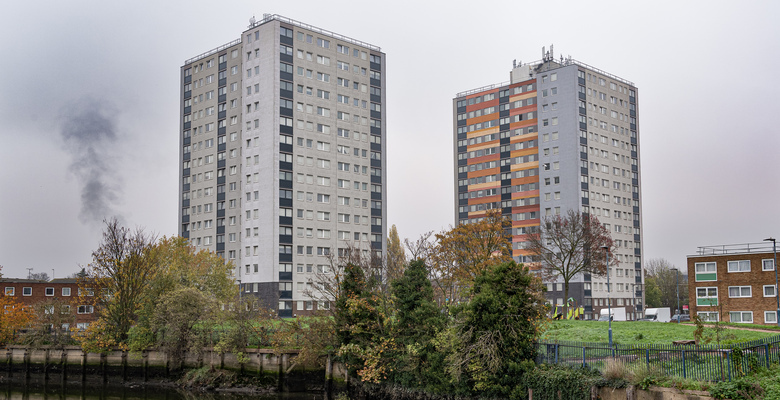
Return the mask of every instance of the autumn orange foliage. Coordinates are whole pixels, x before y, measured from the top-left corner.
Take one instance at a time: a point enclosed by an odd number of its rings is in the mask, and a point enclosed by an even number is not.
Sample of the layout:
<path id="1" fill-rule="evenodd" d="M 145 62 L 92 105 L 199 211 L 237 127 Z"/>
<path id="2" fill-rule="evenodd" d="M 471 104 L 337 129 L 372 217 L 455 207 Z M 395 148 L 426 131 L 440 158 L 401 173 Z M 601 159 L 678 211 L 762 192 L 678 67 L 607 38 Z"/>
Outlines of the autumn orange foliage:
<path id="1" fill-rule="evenodd" d="M 19 330 L 28 326 L 34 318 L 34 314 L 30 308 L 18 302 L 13 298 L 0 294 L 0 346 L 5 345 L 13 341 L 16 335 Z"/>

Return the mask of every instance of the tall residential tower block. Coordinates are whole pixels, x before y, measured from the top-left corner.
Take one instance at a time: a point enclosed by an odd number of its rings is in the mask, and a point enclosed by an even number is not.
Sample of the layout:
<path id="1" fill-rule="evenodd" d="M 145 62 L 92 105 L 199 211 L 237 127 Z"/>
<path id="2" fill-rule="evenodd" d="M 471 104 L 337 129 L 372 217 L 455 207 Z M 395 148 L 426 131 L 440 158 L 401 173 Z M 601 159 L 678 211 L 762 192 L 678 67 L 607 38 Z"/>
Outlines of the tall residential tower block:
<path id="1" fill-rule="evenodd" d="M 181 68 L 181 92 L 179 233 L 193 245 L 219 254 L 236 266 L 234 275 L 244 296 L 253 295 L 266 306 L 278 308 L 280 316 L 294 316 L 330 306 L 325 298 L 312 290 L 311 282 L 320 274 L 327 274 L 335 256 L 351 251 L 384 255 L 386 232 L 386 175 L 385 56 L 379 47 L 277 15 L 265 15 L 261 21 L 252 20 L 241 38 L 187 60 Z"/>
<path id="2" fill-rule="evenodd" d="M 570 58 L 557 60 L 544 50 L 542 60 L 526 64 L 515 64 L 510 74 L 511 81 L 459 93 L 453 101 L 455 172 L 455 220 L 459 223 L 468 223 L 479 219 L 490 209 L 500 209 L 511 221 L 513 256 L 517 262 L 534 263 L 526 248 L 526 235 L 537 229 L 544 218 L 573 210 L 597 216 L 610 232 L 616 244 L 619 266 L 610 269 L 612 307 L 625 307 L 629 319 L 640 319 L 643 310 L 640 169 L 637 89 L 633 83 Z M 584 307 L 586 319 L 597 318 L 602 308 L 607 309 L 607 278 L 581 274 L 570 285 L 570 297 Z M 563 281 L 547 282 L 549 302 L 563 305 Z"/>

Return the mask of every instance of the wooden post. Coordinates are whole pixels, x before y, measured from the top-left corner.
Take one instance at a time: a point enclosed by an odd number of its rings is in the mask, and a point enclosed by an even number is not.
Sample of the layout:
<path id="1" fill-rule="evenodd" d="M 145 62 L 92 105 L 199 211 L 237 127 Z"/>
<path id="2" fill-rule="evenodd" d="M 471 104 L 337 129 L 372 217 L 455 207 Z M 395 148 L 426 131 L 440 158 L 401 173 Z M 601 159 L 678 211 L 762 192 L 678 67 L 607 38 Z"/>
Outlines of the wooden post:
<path id="1" fill-rule="evenodd" d="M 103 384 L 107 383 L 107 354 L 105 353 L 101 353 L 100 356 L 100 365 L 102 377 Z"/>
<path id="2" fill-rule="evenodd" d="M 67 357 L 67 350 L 63 348 L 60 358 L 60 364 L 62 369 L 61 374 L 62 384 L 64 385 L 66 381 L 67 377 L 67 364 L 68 366 Z"/>
<path id="3" fill-rule="evenodd" d="M 278 373 L 278 383 L 277 381 L 279 393 L 280 392 L 282 392 L 284 387 L 283 380 L 285 368 L 285 360 L 287 355 L 286 354 L 282 354 L 278 356 L 277 355 Z"/>
<path id="4" fill-rule="evenodd" d="M 259 376 L 262 374 L 263 370 L 263 354 L 258 351 L 256 354 L 258 361 L 257 375 Z"/>
<path id="5" fill-rule="evenodd" d="M 332 354 L 329 350 L 327 357 L 326 366 L 326 386 L 325 388 L 327 397 L 330 398 L 332 393 L 333 379 L 333 371 Z"/>
<path id="6" fill-rule="evenodd" d="M 48 347 L 45 351 L 44 366 L 44 381 L 48 381 L 49 377 L 49 372 L 50 354 L 50 350 Z"/>
<path id="7" fill-rule="evenodd" d="M 13 375 L 12 371 L 13 367 L 13 360 L 12 362 L 13 356 L 13 352 L 11 348 L 7 348 L 6 353 L 6 360 L 7 372 L 9 379 Z"/>
<path id="8" fill-rule="evenodd" d="M 25 379 L 29 379 L 30 375 L 30 349 L 25 347 L 24 356 L 24 357 Z"/>
<path id="9" fill-rule="evenodd" d="M 122 350 L 121 362 L 122 364 L 122 381 L 125 382 L 127 381 L 127 374 L 128 364 L 127 359 L 128 353 L 127 355 L 127 350 Z"/>
<path id="10" fill-rule="evenodd" d="M 148 382 L 148 354 L 147 350 L 142 350 L 142 362 L 143 378 L 144 382 Z"/>
<path id="11" fill-rule="evenodd" d="M 81 378 L 82 382 L 85 382 L 86 378 L 86 372 L 87 352 L 86 352 L 82 349 L 81 369 L 82 371 Z"/>

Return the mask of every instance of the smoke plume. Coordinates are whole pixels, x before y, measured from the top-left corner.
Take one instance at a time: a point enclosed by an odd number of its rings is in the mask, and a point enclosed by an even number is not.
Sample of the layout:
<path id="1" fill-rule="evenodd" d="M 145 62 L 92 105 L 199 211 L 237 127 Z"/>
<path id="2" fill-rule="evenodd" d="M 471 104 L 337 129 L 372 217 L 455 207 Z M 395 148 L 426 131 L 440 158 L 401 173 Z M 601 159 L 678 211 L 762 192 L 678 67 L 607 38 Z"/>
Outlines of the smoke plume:
<path id="1" fill-rule="evenodd" d="M 66 149 L 71 156 L 70 170 L 77 178 L 81 186 L 81 208 L 79 216 L 83 223 L 99 223 L 104 219 L 118 215 L 114 207 L 121 197 L 121 188 L 118 181 L 117 170 L 117 154 L 116 111 L 105 102 L 88 99 L 70 105 L 62 110 L 61 133 Z"/>

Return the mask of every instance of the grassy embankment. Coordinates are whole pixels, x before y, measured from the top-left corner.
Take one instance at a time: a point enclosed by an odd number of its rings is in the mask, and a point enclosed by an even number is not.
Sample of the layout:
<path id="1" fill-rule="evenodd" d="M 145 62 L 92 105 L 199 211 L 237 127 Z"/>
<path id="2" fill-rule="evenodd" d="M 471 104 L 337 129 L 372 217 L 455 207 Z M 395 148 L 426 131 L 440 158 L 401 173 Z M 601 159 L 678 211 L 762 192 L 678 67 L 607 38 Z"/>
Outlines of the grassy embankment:
<path id="1" fill-rule="evenodd" d="M 631 344 L 670 344 L 677 340 L 694 340 L 695 325 L 668 323 L 628 321 L 624 322 L 612 321 L 613 342 L 626 345 Z M 542 336 L 542 340 L 555 340 L 589 342 L 607 342 L 608 328 L 608 322 L 588 321 L 551 321 Z M 734 329 L 728 329 L 723 332 L 727 340 L 721 340 L 721 344 L 727 344 L 755 340 L 780 334 L 780 331 L 774 332 L 762 332 Z M 705 335 L 710 334 L 715 330 L 710 326 L 705 326 Z M 751 329 L 759 326 L 750 326 Z"/>

